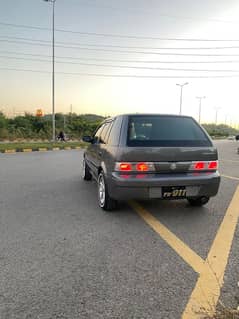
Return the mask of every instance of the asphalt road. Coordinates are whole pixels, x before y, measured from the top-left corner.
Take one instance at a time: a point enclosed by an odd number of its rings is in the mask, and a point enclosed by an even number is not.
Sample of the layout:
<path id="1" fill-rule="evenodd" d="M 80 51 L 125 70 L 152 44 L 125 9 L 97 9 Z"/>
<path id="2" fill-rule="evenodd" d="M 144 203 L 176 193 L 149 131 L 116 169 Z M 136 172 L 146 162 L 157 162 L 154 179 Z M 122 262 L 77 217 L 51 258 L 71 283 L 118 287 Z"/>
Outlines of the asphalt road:
<path id="1" fill-rule="evenodd" d="M 55 152 L 45 152 L 9 154 L 0 154 L 0 319 L 106 319 L 110 318 L 135 319 L 176 319 L 181 317 L 199 275 L 126 203 L 121 203 L 117 211 L 111 213 L 102 211 L 97 204 L 96 183 L 82 181 L 80 176 L 82 151 L 59 151 Z M 239 177 L 239 156 L 236 152 L 237 142 L 220 140 L 217 144 L 220 156 L 220 171 L 223 175 L 219 195 L 213 199 L 203 208 L 192 208 L 184 201 L 152 201 L 139 203 L 201 257 L 205 259 L 239 182 L 229 177 Z M 239 274 L 238 262 L 239 242 L 239 230 L 237 226 L 224 278 L 225 282 L 221 292 L 221 299 L 228 305 L 235 307 L 237 303 Z"/>

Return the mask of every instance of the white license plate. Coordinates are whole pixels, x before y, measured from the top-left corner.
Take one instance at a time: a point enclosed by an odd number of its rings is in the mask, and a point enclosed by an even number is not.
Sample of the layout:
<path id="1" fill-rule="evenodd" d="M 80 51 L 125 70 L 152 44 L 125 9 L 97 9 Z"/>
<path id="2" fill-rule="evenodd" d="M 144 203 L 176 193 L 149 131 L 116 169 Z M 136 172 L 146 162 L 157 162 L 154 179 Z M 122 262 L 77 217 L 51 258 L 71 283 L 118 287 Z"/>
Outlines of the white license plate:
<path id="1" fill-rule="evenodd" d="M 149 189 L 149 197 L 152 198 L 166 198 L 162 196 L 162 187 L 153 187 Z M 186 186 L 185 188 L 186 192 L 186 196 L 189 197 L 193 197 L 198 195 L 200 188 L 199 186 Z M 174 194 L 176 193 L 177 195 L 177 192 L 174 192 Z M 183 193 L 182 191 L 181 193 Z"/>

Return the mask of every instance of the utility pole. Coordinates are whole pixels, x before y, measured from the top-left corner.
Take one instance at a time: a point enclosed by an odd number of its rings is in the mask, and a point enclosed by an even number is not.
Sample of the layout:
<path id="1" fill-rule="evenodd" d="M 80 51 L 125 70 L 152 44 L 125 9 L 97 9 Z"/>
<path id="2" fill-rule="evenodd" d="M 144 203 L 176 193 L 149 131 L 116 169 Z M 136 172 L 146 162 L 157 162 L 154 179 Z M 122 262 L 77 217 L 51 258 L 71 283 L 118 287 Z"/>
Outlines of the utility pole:
<path id="1" fill-rule="evenodd" d="M 63 118 L 63 130 L 65 134 L 66 132 L 66 117 L 64 113 Z"/>
<path id="2" fill-rule="evenodd" d="M 203 96 L 199 96 L 201 97 L 196 97 L 199 101 L 199 114 L 198 121 L 200 125 L 201 122 L 201 103 L 202 99 L 205 99 L 207 97 Z"/>
<path id="3" fill-rule="evenodd" d="M 227 125 L 227 122 L 228 114 L 225 114 L 225 125 Z"/>
<path id="4" fill-rule="evenodd" d="M 182 103 L 183 91 L 183 87 L 188 84 L 190 83 L 186 82 L 182 84 L 177 84 L 175 85 L 180 86 L 180 109 L 179 114 L 182 115 Z"/>
<path id="5" fill-rule="evenodd" d="M 221 107 L 215 107 L 216 112 L 215 115 L 215 124 L 217 125 L 218 112 L 220 108 Z"/>
<path id="6" fill-rule="evenodd" d="M 55 4 L 56 0 L 44 0 L 44 1 L 52 3 L 52 44 L 52 140 L 55 141 L 55 100 Z"/>
<path id="7" fill-rule="evenodd" d="M 70 123 L 72 123 L 72 103 L 70 106 Z"/>

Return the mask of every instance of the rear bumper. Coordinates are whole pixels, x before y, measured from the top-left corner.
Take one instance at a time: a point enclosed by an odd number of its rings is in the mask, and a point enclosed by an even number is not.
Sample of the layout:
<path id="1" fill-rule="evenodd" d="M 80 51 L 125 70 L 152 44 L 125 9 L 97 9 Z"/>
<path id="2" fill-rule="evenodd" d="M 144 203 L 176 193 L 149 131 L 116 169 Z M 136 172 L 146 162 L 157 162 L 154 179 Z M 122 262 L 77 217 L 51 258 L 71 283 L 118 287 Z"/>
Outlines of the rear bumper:
<path id="1" fill-rule="evenodd" d="M 109 194 L 112 198 L 120 200 L 139 199 L 162 198 L 162 186 L 185 186 L 187 191 L 187 197 L 191 197 L 204 196 L 211 197 L 216 195 L 218 191 L 220 183 L 220 176 L 218 172 L 208 173 L 202 173 L 174 174 L 176 175 L 168 174 L 156 174 L 134 175 L 123 175 L 115 172 L 114 171 L 109 179 L 108 177 L 108 190 Z"/>

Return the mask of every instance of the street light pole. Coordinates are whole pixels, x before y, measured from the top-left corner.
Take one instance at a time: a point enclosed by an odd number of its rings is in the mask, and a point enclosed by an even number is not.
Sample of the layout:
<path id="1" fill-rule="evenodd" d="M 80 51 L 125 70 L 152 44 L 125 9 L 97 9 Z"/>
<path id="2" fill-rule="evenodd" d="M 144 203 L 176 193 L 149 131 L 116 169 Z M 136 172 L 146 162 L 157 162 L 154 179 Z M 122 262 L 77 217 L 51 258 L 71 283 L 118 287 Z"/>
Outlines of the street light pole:
<path id="1" fill-rule="evenodd" d="M 189 83 L 187 82 L 182 84 L 177 84 L 175 85 L 180 86 L 180 109 L 179 114 L 182 115 L 182 101 L 183 91 L 183 87 Z"/>
<path id="2" fill-rule="evenodd" d="M 225 125 L 227 125 L 228 114 L 225 114 Z"/>
<path id="3" fill-rule="evenodd" d="M 44 0 L 44 1 L 52 3 L 53 8 L 52 11 L 52 140 L 55 141 L 55 4 L 56 0 Z"/>
<path id="4" fill-rule="evenodd" d="M 220 108 L 221 107 L 215 107 L 216 112 L 215 117 L 215 123 L 217 126 L 217 122 L 218 112 Z"/>
<path id="5" fill-rule="evenodd" d="M 202 99 L 207 98 L 204 96 L 199 96 L 201 97 L 196 97 L 199 101 L 199 118 L 198 121 L 200 125 L 201 122 L 201 103 Z"/>
<path id="6" fill-rule="evenodd" d="M 72 103 L 70 106 L 70 122 L 72 125 Z"/>

